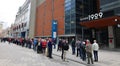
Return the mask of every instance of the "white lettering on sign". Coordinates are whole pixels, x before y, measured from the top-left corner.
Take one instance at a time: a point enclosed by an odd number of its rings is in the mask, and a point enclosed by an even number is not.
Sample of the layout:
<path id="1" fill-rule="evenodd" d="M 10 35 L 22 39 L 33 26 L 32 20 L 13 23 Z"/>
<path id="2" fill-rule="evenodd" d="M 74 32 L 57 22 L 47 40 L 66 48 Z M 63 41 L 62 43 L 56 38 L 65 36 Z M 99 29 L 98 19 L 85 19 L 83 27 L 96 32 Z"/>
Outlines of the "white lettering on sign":
<path id="1" fill-rule="evenodd" d="M 81 21 L 86 20 L 91 20 L 98 19 L 103 17 L 103 13 L 101 12 L 97 13 L 93 14 L 87 16 L 89 17 L 80 18 Z"/>
<path id="2" fill-rule="evenodd" d="M 101 11 L 99 14 L 100 19 L 101 18 L 103 17 L 103 13 Z"/>
<path id="3" fill-rule="evenodd" d="M 56 32 L 53 32 L 53 38 L 56 38 Z"/>
<path id="4" fill-rule="evenodd" d="M 97 13 L 89 15 L 88 16 L 89 20 L 94 20 L 95 19 L 102 18 L 103 17 L 103 13 L 101 12 Z"/>

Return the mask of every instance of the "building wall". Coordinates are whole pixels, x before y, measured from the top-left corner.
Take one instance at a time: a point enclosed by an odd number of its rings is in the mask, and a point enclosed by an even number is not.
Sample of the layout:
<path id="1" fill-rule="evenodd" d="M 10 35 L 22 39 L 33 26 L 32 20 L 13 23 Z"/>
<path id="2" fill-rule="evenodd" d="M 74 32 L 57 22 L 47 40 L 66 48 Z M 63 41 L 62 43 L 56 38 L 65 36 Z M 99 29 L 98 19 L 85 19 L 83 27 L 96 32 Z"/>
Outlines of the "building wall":
<path id="1" fill-rule="evenodd" d="M 35 31 L 35 24 L 36 12 L 36 0 L 30 0 L 31 2 L 30 17 L 29 28 L 29 36 L 30 38 L 34 37 Z"/>
<path id="2" fill-rule="evenodd" d="M 54 19 L 58 21 L 58 35 L 63 35 L 64 33 L 64 23 L 65 25 L 64 20 L 64 0 L 54 0 Z"/>
<path id="3" fill-rule="evenodd" d="M 0 23 L 0 37 L 2 37 L 2 36 L 3 24 Z"/>
<path id="4" fill-rule="evenodd" d="M 3 24 L 1 22 L 0 24 L 0 30 L 1 32 L 3 28 Z"/>
<path id="5" fill-rule="evenodd" d="M 63 35 L 64 33 L 64 0 L 47 0 L 43 2 L 41 3 L 43 4 L 38 5 L 36 11 L 36 21 L 35 32 L 35 36 L 40 36 L 38 37 L 42 36 L 46 36 L 44 37 L 49 36 L 51 36 L 51 31 L 52 25 L 51 27 L 52 23 L 51 20 L 52 22 L 52 12 L 54 15 L 53 14 L 54 20 L 57 20 L 58 22 L 58 35 Z M 52 1 L 54 1 L 54 10 L 52 10 Z"/>
<path id="6" fill-rule="evenodd" d="M 30 8 L 30 0 L 26 0 L 22 6 L 18 8 L 20 9 L 18 11 L 15 19 L 13 31 L 14 33 L 13 37 L 25 37 L 23 38 L 28 37 L 28 31 L 27 31 L 29 28 L 28 24 L 29 26 L 29 22 Z"/>
<path id="7" fill-rule="evenodd" d="M 100 0 L 100 8 L 101 10 L 99 11 L 103 12 L 103 16 L 106 17 L 117 16 L 115 15 L 119 16 L 120 14 L 120 0 Z M 120 35 L 119 32 L 120 28 L 116 25 L 117 26 L 108 26 L 108 37 L 109 39 L 108 40 L 109 48 L 120 48 L 119 42 L 120 43 L 119 39 Z M 116 17 L 116 19 L 117 19 L 117 18 Z M 112 38 L 111 39 L 111 37 L 112 37 Z"/>
<path id="8" fill-rule="evenodd" d="M 102 12 L 111 11 L 112 10 L 116 11 L 116 9 L 120 9 L 120 0 L 100 0 L 100 7 Z M 120 12 L 119 11 L 119 13 L 120 13 Z"/>
<path id="9" fill-rule="evenodd" d="M 37 6 L 41 5 L 44 1 L 45 3 L 45 0 L 37 0 Z"/>

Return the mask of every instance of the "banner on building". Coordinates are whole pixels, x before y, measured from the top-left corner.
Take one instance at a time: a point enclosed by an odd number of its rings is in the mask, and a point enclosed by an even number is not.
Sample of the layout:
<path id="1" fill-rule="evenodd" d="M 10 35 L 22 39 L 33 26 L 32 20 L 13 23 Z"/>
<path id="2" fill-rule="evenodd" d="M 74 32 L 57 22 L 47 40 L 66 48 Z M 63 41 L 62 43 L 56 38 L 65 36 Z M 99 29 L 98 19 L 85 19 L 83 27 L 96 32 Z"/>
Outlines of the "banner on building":
<path id="1" fill-rule="evenodd" d="M 56 39 L 57 35 L 57 20 L 52 20 L 52 38 L 55 39 Z"/>

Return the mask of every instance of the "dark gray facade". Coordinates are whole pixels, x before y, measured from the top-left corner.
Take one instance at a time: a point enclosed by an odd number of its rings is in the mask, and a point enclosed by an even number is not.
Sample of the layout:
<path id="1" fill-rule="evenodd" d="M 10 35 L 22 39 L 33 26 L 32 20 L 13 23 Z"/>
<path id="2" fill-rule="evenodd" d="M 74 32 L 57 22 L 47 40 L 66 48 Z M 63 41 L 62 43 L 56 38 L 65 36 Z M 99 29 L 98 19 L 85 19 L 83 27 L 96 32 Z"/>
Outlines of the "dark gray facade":
<path id="1" fill-rule="evenodd" d="M 104 13 L 104 17 L 114 16 L 115 15 L 119 15 L 120 17 L 120 0 L 100 0 L 100 8 L 103 13 Z"/>
<path id="2" fill-rule="evenodd" d="M 96 7 L 97 3 L 97 0 L 65 0 L 65 34 L 73 34 L 77 36 L 78 34 L 81 38 L 82 34 L 82 28 L 84 27 L 80 26 L 80 22 L 83 22 L 79 19 L 81 18 L 89 16 L 88 15 L 97 13 L 98 9 L 97 11 L 97 5 Z M 83 37 L 87 36 L 87 34 L 92 34 L 91 33 L 91 30 L 83 29 L 84 34 L 86 34 L 85 36 Z M 90 38 L 90 35 L 89 36 Z"/>
<path id="3" fill-rule="evenodd" d="M 101 10 L 104 14 L 104 17 L 119 16 L 120 16 L 120 0 L 100 0 L 100 10 L 101 8 L 100 12 Z M 119 39 L 120 41 L 120 33 L 119 35 L 120 31 L 120 26 L 119 28 L 116 24 L 116 26 L 112 26 L 113 28 L 114 39 L 113 37 L 114 41 L 114 48 L 119 48 L 120 46 L 119 42 L 120 43 Z M 111 28 L 111 30 L 112 30 L 112 29 Z M 106 29 L 106 31 L 107 31 L 107 30 Z M 109 34 L 109 31 L 108 32 Z M 110 45 L 109 44 L 109 46 L 110 46 Z"/>

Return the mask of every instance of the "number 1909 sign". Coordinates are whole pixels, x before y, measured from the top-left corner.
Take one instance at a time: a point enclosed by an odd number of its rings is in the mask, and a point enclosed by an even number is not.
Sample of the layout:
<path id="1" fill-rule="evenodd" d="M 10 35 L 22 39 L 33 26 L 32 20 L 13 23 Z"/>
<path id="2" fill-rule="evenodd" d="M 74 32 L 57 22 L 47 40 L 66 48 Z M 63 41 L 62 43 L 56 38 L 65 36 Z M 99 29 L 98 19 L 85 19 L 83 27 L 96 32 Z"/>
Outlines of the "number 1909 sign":
<path id="1" fill-rule="evenodd" d="M 88 14 L 88 19 L 91 20 L 98 19 L 103 17 L 103 13 L 101 12 L 97 13 L 89 15 Z"/>

